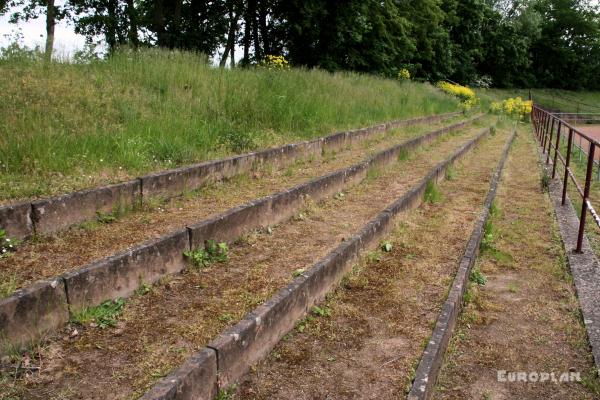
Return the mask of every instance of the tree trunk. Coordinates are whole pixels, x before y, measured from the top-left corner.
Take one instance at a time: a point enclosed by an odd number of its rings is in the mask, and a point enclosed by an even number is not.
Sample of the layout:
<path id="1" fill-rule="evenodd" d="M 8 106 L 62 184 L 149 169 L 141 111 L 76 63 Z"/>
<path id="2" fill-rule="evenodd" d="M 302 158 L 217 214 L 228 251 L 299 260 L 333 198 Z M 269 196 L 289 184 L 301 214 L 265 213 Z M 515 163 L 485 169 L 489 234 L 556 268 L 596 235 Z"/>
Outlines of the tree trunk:
<path id="1" fill-rule="evenodd" d="M 130 44 L 133 48 L 137 48 L 139 44 L 138 30 L 137 19 L 137 10 L 135 9 L 134 0 L 127 0 L 127 13 L 129 21 L 129 26 L 128 39 Z"/>
<path id="2" fill-rule="evenodd" d="M 271 54 L 270 43 L 267 27 L 267 9 L 265 5 L 265 0 L 259 0 L 259 12 L 258 21 L 260 25 L 260 32 L 262 40 L 263 46 L 263 50 L 264 54 Z"/>
<path id="3" fill-rule="evenodd" d="M 117 42 L 117 7 L 116 0 L 109 0 L 107 6 L 108 20 L 106 26 L 106 40 L 109 47 L 109 53 L 111 53 L 115 50 Z"/>
<path id="4" fill-rule="evenodd" d="M 234 58 L 234 54 L 235 40 L 237 28 L 238 18 L 235 14 L 233 1 L 231 1 L 231 5 L 229 13 L 229 17 L 230 23 L 228 34 L 227 41 L 225 48 L 224 53 L 220 62 L 220 67 L 222 68 L 226 65 L 227 59 L 230 53 L 232 54 L 232 59 Z"/>
<path id="5" fill-rule="evenodd" d="M 45 58 L 47 61 L 51 61 L 52 57 L 54 40 L 55 22 L 56 15 L 55 0 L 47 0 L 46 27 L 46 32 L 47 34 L 45 46 Z"/>
<path id="6" fill-rule="evenodd" d="M 251 20 L 252 32 L 253 41 L 254 47 L 254 57 L 257 62 L 262 59 L 262 56 L 260 42 L 258 26 L 258 22 L 256 10 L 256 0 L 249 0 L 249 16 Z"/>
<path id="7" fill-rule="evenodd" d="M 175 5 L 173 17 L 173 30 L 171 33 L 169 41 L 169 47 L 174 48 L 179 47 L 181 31 L 181 25 L 182 3 L 183 0 L 176 0 Z"/>
<path id="8" fill-rule="evenodd" d="M 154 29 L 156 33 L 157 37 L 157 45 L 160 47 L 165 47 L 166 45 L 165 24 L 165 20 L 163 4 L 163 0 L 154 0 Z"/>
<path id="9" fill-rule="evenodd" d="M 251 44 L 251 18 L 248 5 L 246 5 L 244 12 L 244 27 L 243 48 L 244 46 L 243 65 L 248 66 L 250 62 L 249 57 L 249 51 Z"/>

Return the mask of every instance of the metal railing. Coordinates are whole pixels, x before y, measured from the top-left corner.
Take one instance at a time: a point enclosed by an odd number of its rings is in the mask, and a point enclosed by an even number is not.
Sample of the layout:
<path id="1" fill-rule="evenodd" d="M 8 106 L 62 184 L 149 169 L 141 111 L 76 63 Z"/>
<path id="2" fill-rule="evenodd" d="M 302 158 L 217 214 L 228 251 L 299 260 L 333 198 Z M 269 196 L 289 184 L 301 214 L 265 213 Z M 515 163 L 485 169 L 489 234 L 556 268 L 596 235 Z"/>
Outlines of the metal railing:
<path id="1" fill-rule="evenodd" d="M 583 113 L 561 112 L 551 113 L 560 118 L 566 122 L 570 123 L 574 125 L 589 124 L 600 124 L 600 113 Z"/>
<path id="2" fill-rule="evenodd" d="M 582 201 L 576 251 L 581 253 L 587 215 L 588 211 L 599 228 L 600 226 L 600 218 L 590 201 L 589 197 L 592 180 L 592 176 L 595 159 L 596 148 L 600 146 L 600 142 L 582 132 L 556 115 L 534 105 L 532 112 L 532 121 L 536 136 L 543 150 L 546 164 L 552 163 L 552 179 L 556 177 L 557 162 L 560 161 L 564 167 L 564 175 L 562 185 L 562 205 L 565 205 L 569 178 L 573 183 L 582 199 Z M 587 158 L 585 180 L 583 190 L 570 166 L 574 144 L 574 136 L 579 136 L 581 140 L 586 140 L 589 144 L 589 149 L 586 154 Z M 567 136 L 566 156 L 561 155 L 561 137 L 564 129 Z"/>

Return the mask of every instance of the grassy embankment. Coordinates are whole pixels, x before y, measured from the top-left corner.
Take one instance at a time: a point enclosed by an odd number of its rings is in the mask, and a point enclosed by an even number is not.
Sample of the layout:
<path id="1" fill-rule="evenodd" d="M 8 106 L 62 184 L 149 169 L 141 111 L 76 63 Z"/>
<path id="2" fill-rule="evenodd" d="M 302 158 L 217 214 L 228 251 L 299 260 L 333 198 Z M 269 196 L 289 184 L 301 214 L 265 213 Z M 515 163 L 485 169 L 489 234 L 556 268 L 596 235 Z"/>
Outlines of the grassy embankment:
<path id="1" fill-rule="evenodd" d="M 201 56 L 153 50 L 136 53 L 120 53 L 108 60 L 84 64 L 55 63 L 47 65 L 35 60 L 0 59 L 0 182 L 0 201 L 55 194 L 134 177 L 144 173 L 327 134 L 337 130 L 363 126 L 383 121 L 458 110 L 458 102 L 427 84 L 396 81 L 350 73 L 331 74 L 326 72 L 301 70 L 271 71 L 263 68 L 223 70 L 207 65 Z"/>
<path id="2" fill-rule="evenodd" d="M 476 92 L 481 97 L 484 104 L 494 101 L 502 100 L 507 98 L 520 96 L 524 100 L 528 99 L 529 92 L 531 92 L 533 100 L 544 107 L 554 110 L 559 110 L 564 112 L 585 113 L 595 113 L 600 114 L 600 92 L 576 91 L 572 91 L 553 89 L 481 89 Z"/>

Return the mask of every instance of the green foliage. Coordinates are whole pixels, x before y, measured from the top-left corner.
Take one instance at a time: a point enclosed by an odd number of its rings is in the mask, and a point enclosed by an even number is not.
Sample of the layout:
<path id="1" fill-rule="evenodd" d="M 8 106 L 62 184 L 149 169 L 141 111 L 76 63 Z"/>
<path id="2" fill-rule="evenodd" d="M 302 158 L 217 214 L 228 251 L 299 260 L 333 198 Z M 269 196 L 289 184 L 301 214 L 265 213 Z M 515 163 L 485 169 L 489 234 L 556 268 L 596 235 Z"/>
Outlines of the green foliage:
<path id="1" fill-rule="evenodd" d="M 4 229 L 0 229 L 0 258 L 7 256 L 9 253 L 15 251 L 18 244 L 18 241 L 14 239 L 8 237 L 6 232 Z"/>
<path id="2" fill-rule="evenodd" d="M 17 280 L 15 274 L 0 274 L 0 299 L 12 295 L 17 288 Z"/>
<path id="3" fill-rule="evenodd" d="M 104 213 L 99 211 L 95 213 L 97 214 L 96 218 L 97 222 L 105 224 L 109 224 L 114 222 L 118 219 L 117 218 L 114 214 L 110 213 Z"/>
<path id="4" fill-rule="evenodd" d="M 311 313 L 316 316 L 321 317 L 327 317 L 331 316 L 331 311 L 329 308 L 325 307 L 313 306 L 311 309 Z"/>
<path id="5" fill-rule="evenodd" d="M 393 247 L 392 243 L 388 241 L 383 241 L 381 245 L 381 250 L 385 252 L 391 252 L 393 248 Z"/>
<path id="6" fill-rule="evenodd" d="M 551 180 L 550 176 L 546 170 L 544 169 L 542 169 L 542 173 L 540 181 L 541 190 L 544 192 L 548 192 L 549 190 L 550 180 Z"/>
<path id="7" fill-rule="evenodd" d="M 237 388 L 238 387 L 234 384 L 224 389 L 220 389 L 216 397 L 215 396 L 215 400 L 233 400 L 235 396 L 235 392 Z"/>
<path id="8" fill-rule="evenodd" d="M 382 176 L 382 169 L 376 166 L 370 166 L 367 171 L 367 172 L 365 180 L 368 182 L 373 181 L 377 179 Z"/>
<path id="9" fill-rule="evenodd" d="M 447 167 L 445 171 L 445 179 L 449 181 L 451 181 L 455 179 L 456 175 L 456 169 L 451 165 Z"/>
<path id="10" fill-rule="evenodd" d="M 184 255 L 189 259 L 193 266 L 200 268 L 206 268 L 216 262 L 223 263 L 228 261 L 228 247 L 225 242 L 217 243 L 213 240 L 208 240 L 206 243 L 204 248 L 199 248 L 195 250 L 184 252 Z"/>
<path id="11" fill-rule="evenodd" d="M 398 161 L 405 161 L 409 159 L 411 154 L 407 149 L 401 149 L 401 150 L 398 155 Z"/>
<path id="12" fill-rule="evenodd" d="M 121 314 L 126 303 L 124 299 L 120 298 L 115 300 L 108 300 L 97 306 L 91 307 L 87 307 L 80 311 L 73 313 L 71 321 L 82 325 L 94 322 L 98 327 L 102 329 L 116 326 L 117 318 Z"/>
<path id="13" fill-rule="evenodd" d="M 151 292 L 152 292 L 152 285 L 146 282 L 142 282 L 138 288 L 135 292 L 136 295 L 141 296 L 145 295 Z"/>
<path id="14" fill-rule="evenodd" d="M 488 219 L 484 226 L 484 233 L 480 244 L 480 248 L 482 251 L 494 249 L 495 229 L 491 219 Z"/>
<path id="15" fill-rule="evenodd" d="M 304 268 L 300 268 L 295 270 L 292 272 L 292 277 L 295 278 L 303 275 L 306 271 Z"/>
<path id="16" fill-rule="evenodd" d="M 424 194 L 424 202 L 431 204 L 434 204 L 440 202 L 442 198 L 442 195 L 436 183 L 432 180 L 431 180 L 427 182 L 427 183 Z"/>
<path id="17" fill-rule="evenodd" d="M 483 273 L 477 268 L 475 268 L 471 271 L 470 278 L 469 276 L 470 281 L 482 286 L 486 285 L 487 279 Z"/>
<path id="18" fill-rule="evenodd" d="M 325 0 L 183 1 L 162 1 L 70 0 L 66 6 L 55 7 L 57 20 L 67 18 L 74 23 L 76 31 L 86 36 L 91 43 L 102 35 L 111 55 L 126 46 L 133 52 L 141 46 L 188 50 L 210 56 L 219 56 L 219 49 L 225 48 L 219 65 L 224 67 L 236 45 L 243 47 L 242 66 L 269 65 L 287 69 L 287 59 L 293 65 L 332 71 L 351 70 L 404 79 L 413 78 L 434 81 L 448 79 L 478 87 L 523 87 L 600 88 L 600 33 L 598 6 L 592 2 L 581 0 L 486 1 L 482 0 L 426 0 L 404 1 L 382 0 L 352 0 L 337 2 Z M 2 4 L 12 15 L 13 22 L 37 17 L 45 12 L 44 1 L 13 0 Z M 95 57 L 76 57 L 83 62 L 96 63 Z M 165 95 L 168 89 L 160 86 L 159 93 Z"/>
<path id="19" fill-rule="evenodd" d="M 0 120 L 8 122 L 0 125 L 0 199 L 51 195 L 130 178 L 154 171 L 321 136 L 331 132 L 391 120 L 456 110 L 456 101 L 438 92 L 428 84 L 406 81 L 402 86 L 393 80 L 347 72 L 331 74 L 323 71 L 294 69 L 281 73 L 260 69 L 219 69 L 207 64 L 205 57 L 190 53 L 153 49 L 130 51 L 124 49 L 111 55 L 108 59 L 84 64 L 25 62 L 18 58 L 0 61 L 0 91 L 4 100 L 0 109 Z"/>

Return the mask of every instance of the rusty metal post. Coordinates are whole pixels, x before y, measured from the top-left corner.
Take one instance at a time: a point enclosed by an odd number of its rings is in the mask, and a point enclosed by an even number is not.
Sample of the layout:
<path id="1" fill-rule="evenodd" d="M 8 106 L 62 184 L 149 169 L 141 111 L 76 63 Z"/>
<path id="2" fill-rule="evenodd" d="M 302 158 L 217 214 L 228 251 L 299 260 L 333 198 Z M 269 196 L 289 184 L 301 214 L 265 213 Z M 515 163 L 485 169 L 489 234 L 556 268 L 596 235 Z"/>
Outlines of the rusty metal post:
<path id="1" fill-rule="evenodd" d="M 549 113 L 546 113 L 546 121 L 544 133 L 544 137 L 543 152 L 544 154 L 546 151 L 546 146 L 548 141 L 548 137 L 550 133 L 550 124 L 552 119 Z"/>
<path id="2" fill-rule="evenodd" d="M 567 147 L 567 152 L 565 164 L 565 169 L 563 186 L 562 197 L 562 204 L 564 207 L 566 200 L 567 188 L 569 176 L 568 172 L 569 172 L 570 161 L 572 149 L 573 133 L 573 129 L 569 128 L 568 142 Z"/>
<path id="3" fill-rule="evenodd" d="M 559 147 L 560 143 L 560 136 L 562 124 L 559 120 L 557 131 L 556 145 L 555 148 L 553 164 L 552 175 L 552 179 L 554 179 L 556 175 L 556 168 L 558 152 Z"/>
<path id="4" fill-rule="evenodd" d="M 548 164 L 550 160 L 550 154 L 552 141 L 553 135 L 554 126 L 555 120 L 553 117 L 549 133 L 548 146 L 546 162 L 546 164 Z"/>
<path id="5" fill-rule="evenodd" d="M 582 205 L 581 212 L 579 229 L 577 241 L 577 246 L 576 251 L 581 253 L 583 238 L 584 234 L 587 211 L 587 203 L 590 191 L 594 160 L 595 144 L 591 141 L 588 156 L 588 161 L 587 165 L 585 186 L 584 191 L 584 195 L 582 201 Z"/>
<path id="6" fill-rule="evenodd" d="M 549 118 L 547 113 L 544 112 L 543 116 L 542 131 L 542 139 L 541 141 L 542 149 L 543 154 L 545 151 L 546 140 L 548 127 Z"/>
<path id="7" fill-rule="evenodd" d="M 540 126 L 540 114 L 539 109 L 535 109 L 534 111 L 535 115 L 534 117 L 536 122 L 535 123 L 535 128 L 536 136 L 539 143 L 541 141 Z"/>

